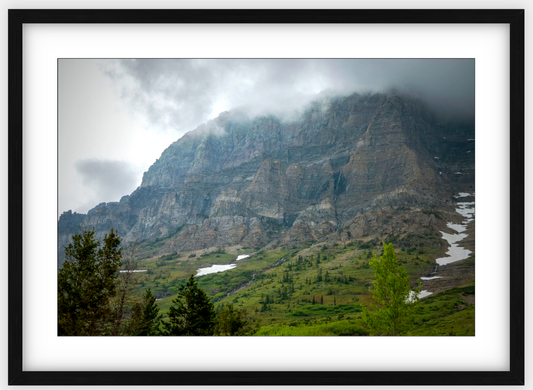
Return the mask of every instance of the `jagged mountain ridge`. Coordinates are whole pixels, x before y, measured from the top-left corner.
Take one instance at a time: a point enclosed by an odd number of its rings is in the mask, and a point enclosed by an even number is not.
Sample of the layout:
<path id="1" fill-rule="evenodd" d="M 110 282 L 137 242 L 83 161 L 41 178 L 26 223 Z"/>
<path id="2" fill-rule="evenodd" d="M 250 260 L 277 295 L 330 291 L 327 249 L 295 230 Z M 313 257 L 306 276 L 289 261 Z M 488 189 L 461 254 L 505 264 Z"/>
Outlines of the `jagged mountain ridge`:
<path id="1" fill-rule="evenodd" d="M 84 229 L 94 228 L 100 237 L 112 227 L 118 230 L 125 244 L 165 240 L 164 246 L 158 249 L 161 253 L 233 245 L 260 247 L 273 242 L 285 245 L 293 245 L 347 232 L 354 238 L 372 234 L 415 231 L 434 231 L 439 223 L 433 215 L 421 211 L 430 208 L 447 209 L 452 192 L 474 186 L 474 153 L 468 153 L 468 139 L 474 139 L 474 126 L 435 123 L 425 105 L 418 100 L 404 96 L 380 94 L 352 95 L 347 97 L 329 98 L 314 102 L 300 118 L 289 121 L 270 116 L 249 117 L 240 111 L 228 112 L 188 133 L 168 147 L 144 175 L 139 188 L 118 202 L 99 204 L 85 215 L 68 212 L 59 217 L 59 254 L 72 235 Z M 393 210 L 398 218 L 383 220 Z"/>

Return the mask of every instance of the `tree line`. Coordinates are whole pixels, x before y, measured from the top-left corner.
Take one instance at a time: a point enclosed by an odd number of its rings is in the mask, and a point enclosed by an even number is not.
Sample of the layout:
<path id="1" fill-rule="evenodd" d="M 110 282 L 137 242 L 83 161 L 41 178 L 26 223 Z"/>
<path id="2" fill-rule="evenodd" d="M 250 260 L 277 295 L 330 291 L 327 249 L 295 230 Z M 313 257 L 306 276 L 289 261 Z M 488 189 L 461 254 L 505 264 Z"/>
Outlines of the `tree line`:
<path id="1" fill-rule="evenodd" d="M 142 297 L 136 296 L 132 293 L 135 282 L 132 271 L 133 253 L 129 259 L 123 257 L 120 238 L 115 230 L 111 229 L 101 243 L 96 239 L 94 230 L 73 236 L 72 241 L 65 249 L 66 260 L 58 274 L 58 335 L 63 336 L 174 336 L 253 335 L 260 325 L 249 319 L 244 310 L 235 308 L 232 304 L 220 305 L 217 311 L 208 294 L 199 287 L 194 274 L 181 286 L 168 312 L 168 318 L 163 319 L 151 290 L 147 289 Z M 408 275 L 398 260 L 392 244 L 384 244 L 383 253 L 379 257 L 374 254 L 369 264 L 374 271 L 375 278 L 371 294 L 377 305 L 363 308 L 363 319 L 372 335 L 398 335 L 407 334 L 414 324 L 414 316 L 420 288 L 411 289 Z M 271 299 L 268 294 L 263 302 L 262 311 L 267 310 Z M 288 271 L 283 276 L 283 282 L 293 284 Z M 305 262 L 300 258 L 295 267 L 304 266 Z M 119 272 L 123 265 L 127 266 L 125 272 Z M 294 292 L 286 289 L 279 294 Z M 317 258 L 316 267 L 321 259 Z M 323 277 L 328 280 L 329 275 Z"/>
<path id="2" fill-rule="evenodd" d="M 58 335 L 63 336 L 179 336 L 244 335 L 255 333 L 258 327 L 254 322 L 247 318 L 245 311 L 234 308 L 231 304 L 223 305 L 216 310 L 210 298 L 198 285 L 195 276 L 191 275 L 186 284 L 181 286 L 169 310 L 167 319 L 163 319 L 151 290 L 147 289 L 142 297 L 135 296 L 132 292 L 135 281 L 130 267 L 132 259 L 124 260 L 119 235 L 112 228 L 101 243 L 96 239 L 94 230 L 73 236 L 72 241 L 65 249 L 66 260 L 58 274 Z M 120 268 L 126 264 L 126 271 L 121 273 Z"/>

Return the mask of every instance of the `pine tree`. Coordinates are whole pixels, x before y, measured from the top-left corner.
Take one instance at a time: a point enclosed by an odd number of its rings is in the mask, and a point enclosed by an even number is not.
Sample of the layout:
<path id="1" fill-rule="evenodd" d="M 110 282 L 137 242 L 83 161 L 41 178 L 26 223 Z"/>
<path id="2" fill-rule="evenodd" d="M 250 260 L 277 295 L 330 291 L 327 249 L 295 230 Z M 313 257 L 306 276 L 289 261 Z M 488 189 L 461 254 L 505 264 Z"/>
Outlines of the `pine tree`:
<path id="1" fill-rule="evenodd" d="M 370 328 L 373 333 L 377 335 L 390 335 L 392 336 L 404 334 L 414 325 L 414 311 L 416 303 L 419 301 L 418 294 L 421 288 L 410 289 L 409 278 L 403 266 L 399 265 L 395 251 L 392 244 L 384 244 L 383 254 L 378 258 L 374 253 L 369 265 L 374 269 L 375 279 L 372 283 L 374 287 L 372 293 L 374 300 L 378 303 L 378 307 L 370 307 L 374 310 L 370 311 L 365 306 L 363 309 L 363 318 Z"/>
<path id="2" fill-rule="evenodd" d="M 134 336 L 152 336 L 159 335 L 159 328 L 161 317 L 159 314 L 159 306 L 155 303 L 156 299 L 149 288 L 145 292 L 142 303 L 136 303 L 133 308 L 132 314 L 127 327 L 127 334 Z"/>
<path id="3" fill-rule="evenodd" d="M 110 305 L 110 300 L 116 293 L 116 279 L 121 262 L 120 238 L 113 229 L 105 236 L 102 248 L 93 231 L 86 231 L 79 235 L 73 235 L 72 242 L 65 249 L 66 260 L 59 272 L 58 279 L 58 335 L 70 335 L 75 336 L 90 335 L 103 335 L 110 334 L 113 320 L 113 315 Z"/>
<path id="4" fill-rule="evenodd" d="M 317 282 L 321 282 L 322 280 L 322 268 L 319 268 L 319 269 L 316 279 Z"/>
<path id="5" fill-rule="evenodd" d="M 215 315 L 214 306 L 205 291 L 198 287 L 195 277 L 191 275 L 186 284 L 180 286 L 178 296 L 172 301 L 173 305 L 170 307 L 168 315 L 169 317 L 169 322 L 163 322 L 164 335 L 185 336 L 206 336 L 213 335 L 215 328 Z"/>
<path id="6" fill-rule="evenodd" d="M 217 323 L 215 331 L 217 335 L 233 336 L 250 335 L 254 333 L 258 330 L 258 327 L 247 318 L 245 309 L 235 309 L 232 304 L 227 304 L 222 306 L 217 316 Z"/>
<path id="7" fill-rule="evenodd" d="M 136 283 L 136 275 L 131 271 L 137 268 L 134 255 L 135 251 L 135 246 L 133 246 L 130 256 L 121 259 L 122 267 L 126 272 L 121 272 L 116 275 L 115 284 L 116 293 L 114 298 L 109 301 L 114 314 L 114 323 L 111 332 L 111 336 L 126 335 L 131 335 L 125 329 L 125 323 L 124 319 L 131 316 L 130 310 L 128 308 L 132 306 L 133 295 L 133 290 Z"/>

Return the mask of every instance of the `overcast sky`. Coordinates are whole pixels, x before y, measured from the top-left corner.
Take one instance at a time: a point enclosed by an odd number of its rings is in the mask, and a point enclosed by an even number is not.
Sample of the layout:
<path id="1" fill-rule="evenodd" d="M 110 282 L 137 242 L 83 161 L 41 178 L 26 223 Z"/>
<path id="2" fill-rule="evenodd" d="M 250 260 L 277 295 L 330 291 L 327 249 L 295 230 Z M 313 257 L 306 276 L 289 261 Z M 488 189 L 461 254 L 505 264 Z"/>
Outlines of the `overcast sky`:
<path id="1" fill-rule="evenodd" d="M 383 60 L 375 59 L 361 60 L 308 60 L 304 59 L 258 60 L 219 59 L 177 60 L 156 59 L 124 60 L 61 59 L 59 63 L 59 213 L 69 210 L 85 213 L 100 202 L 117 201 L 140 185 L 143 172 L 158 158 L 164 149 L 188 131 L 225 111 L 236 107 L 247 106 L 257 114 L 265 112 L 284 115 L 302 107 L 324 90 L 342 93 L 377 91 L 385 91 L 395 88 L 422 96 L 445 116 L 472 117 L 474 108 L 474 60 L 435 59 Z"/>

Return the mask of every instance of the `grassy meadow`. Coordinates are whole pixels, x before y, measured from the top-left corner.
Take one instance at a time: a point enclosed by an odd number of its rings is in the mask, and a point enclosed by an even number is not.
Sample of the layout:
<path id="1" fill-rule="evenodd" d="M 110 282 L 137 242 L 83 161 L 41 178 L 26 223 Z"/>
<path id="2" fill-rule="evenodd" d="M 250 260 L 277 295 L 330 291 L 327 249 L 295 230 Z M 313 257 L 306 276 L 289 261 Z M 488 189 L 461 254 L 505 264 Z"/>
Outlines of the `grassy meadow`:
<path id="1" fill-rule="evenodd" d="M 329 246 L 318 244 L 289 249 L 276 248 L 259 250 L 248 248 L 219 248 L 214 250 L 185 253 L 169 253 L 137 261 L 136 268 L 148 271 L 134 274 L 136 279 L 135 289 L 138 294 L 149 288 L 158 299 L 157 303 L 164 318 L 179 288 L 191 274 L 196 274 L 198 269 L 214 265 L 236 264 L 235 268 L 226 271 L 198 277 L 198 284 L 211 298 L 216 307 L 230 303 L 236 308 L 246 310 L 247 316 L 256 326 L 258 336 L 291 336 L 368 335 L 368 330 L 361 318 L 362 306 L 368 306 L 374 303 L 370 291 L 375 273 L 369 264 L 373 253 L 381 255 L 382 245 L 375 240 L 365 242 L 357 241 Z M 443 292 L 434 294 L 422 299 L 416 312 L 415 327 L 410 331 L 409 335 L 475 335 L 474 303 L 475 299 L 474 276 L 470 280 Z M 428 245 L 435 237 L 420 237 L 419 243 L 413 244 L 413 239 L 395 244 L 398 261 L 406 270 L 412 287 L 416 286 L 420 277 L 430 274 L 436 266 L 435 259 L 443 255 L 441 247 Z M 247 254 L 251 256 L 235 262 L 239 254 Z"/>

